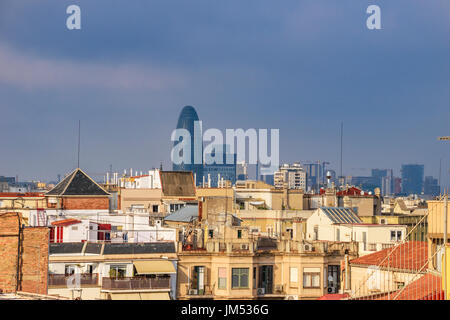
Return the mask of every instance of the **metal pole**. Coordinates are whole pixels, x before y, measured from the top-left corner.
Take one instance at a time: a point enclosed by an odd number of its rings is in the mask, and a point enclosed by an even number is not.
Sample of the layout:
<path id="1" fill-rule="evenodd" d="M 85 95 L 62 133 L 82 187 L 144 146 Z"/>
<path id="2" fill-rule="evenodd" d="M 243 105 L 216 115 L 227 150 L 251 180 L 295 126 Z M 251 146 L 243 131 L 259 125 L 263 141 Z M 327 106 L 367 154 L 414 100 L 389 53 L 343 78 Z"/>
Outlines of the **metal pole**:
<path id="1" fill-rule="evenodd" d="M 447 274 L 446 276 L 447 268 L 447 256 L 446 252 L 447 240 L 447 217 L 448 195 L 447 193 L 448 191 L 447 188 L 444 194 L 444 268 L 443 272 L 444 286 L 444 298 L 446 301 L 447 297 Z"/>
<path id="2" fill-rule="evenodd" d="M 77 168 L 80 168 L 80 138 L 81 124 L 81 120 L 79 120 L 78 137 L 78 151 L 77 164 Z"/>

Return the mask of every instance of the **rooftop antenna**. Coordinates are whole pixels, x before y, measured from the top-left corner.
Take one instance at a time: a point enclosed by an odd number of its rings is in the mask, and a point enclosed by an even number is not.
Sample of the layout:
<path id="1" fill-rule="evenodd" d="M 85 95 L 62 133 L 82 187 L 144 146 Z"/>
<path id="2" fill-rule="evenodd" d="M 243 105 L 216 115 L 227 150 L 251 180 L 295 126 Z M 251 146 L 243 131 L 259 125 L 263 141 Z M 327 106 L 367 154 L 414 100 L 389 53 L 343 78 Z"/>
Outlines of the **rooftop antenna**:
<path id="1" fill-rule="evenodd" d="M 77 168 L 80 168 L 80 138 L 81 124 L 81 120 L 79 120 L 78 135 L 78 151 L 77 164 Z"/>
<path id="2" fill-rule="evenodd" d="M 343 176 L 342 168 L 343 158 L 343 120 L 341 123 L 341 127 L 340 144 L 340 173 L 341 179 Z"/>

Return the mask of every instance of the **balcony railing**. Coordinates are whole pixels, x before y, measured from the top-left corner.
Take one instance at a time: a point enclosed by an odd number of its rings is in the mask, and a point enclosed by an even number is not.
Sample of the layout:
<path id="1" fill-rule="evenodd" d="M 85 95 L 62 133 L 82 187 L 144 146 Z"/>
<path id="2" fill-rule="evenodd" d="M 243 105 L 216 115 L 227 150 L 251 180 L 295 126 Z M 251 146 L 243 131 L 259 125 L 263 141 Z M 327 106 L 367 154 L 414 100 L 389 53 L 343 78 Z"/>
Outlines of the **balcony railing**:
<path id="1" fill-rule="evenodd" d="M 161 289 L 170 289 L 170 278 L 156 278 L 134 277 L 128 277 L 116 278 L 102 277 L 102 290 L 138 290 Z"/>
<path id="2" fill-rule="evenodd" d="M 75 274 L 71 276 L 70 275 L 60 274 L 49 274 L 48 277 L 48 282 L 49 286 L 67 286 L 69 278 L 73 279 L 74 277 L 79 276 L 80 282 L 79 284 L 82 286 L 93 285 L 98 285 L 98 274 L 81 273 L 79 274 Z M 74 285 L 75 285 L 77 281 L 74 281 L 70 283 Z"/>
<path id="3" fill-rule="evenodd" d="M 199 290 L 200 289 L 194 289 L 192 285 L 186 284 L 186 294 L 192 296 L 209 296 L 213 294 L 213 289 L 211 286 L 207 285 L 205 285 L 203 289 Z"/>

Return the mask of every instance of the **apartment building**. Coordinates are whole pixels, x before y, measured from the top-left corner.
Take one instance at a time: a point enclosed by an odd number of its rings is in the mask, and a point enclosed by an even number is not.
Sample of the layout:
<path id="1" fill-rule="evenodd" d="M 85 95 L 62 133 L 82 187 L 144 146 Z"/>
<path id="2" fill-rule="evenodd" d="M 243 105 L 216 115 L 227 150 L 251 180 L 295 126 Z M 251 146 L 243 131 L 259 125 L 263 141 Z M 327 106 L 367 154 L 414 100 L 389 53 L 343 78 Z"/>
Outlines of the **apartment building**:
<path id="1" fill-rule="evenodd" d="M 368 216 L 381 215 L 382 207 L 382 202 L 379 188 L 375 194 L 370 194 L 355 187 L 347 187 L 341 190 L 331 187 L 333 188 L 321 189 L 320 190 L 319 194 L 306 194 L 303 196 L 304 200 L 303 208 L 307 210 L 316 209 L 320 207 L 345 207 L 350 208 L 359 216 Z"/>
<path id="2" fill-rule="evenodd" d="M 349 208 L 337 207 L 321 207 L 314 212 L 307 220 L 306 225 L 306 240 L 338 241 L 349 242 L 354 241 L 360 244 L 358 254 L 361 256 L 393 246 L 403 240 L 404 240 L 407 233 L 407 227 L 403 225 L 393 225 L 371 224 L 363 223 L 361 219 Z"/>
<path id="3" fill-rule="evenodd" d="M 254 181 L 248 180 L 246 181 L 237 181 L 235 187 L 235 193 L 237 206 L 239 210 L 256 210 L 260 209 L 279 210 L 303 210 L 303 199 L 304 195 L 303 190 L 297 189 L 286 189 L 288 188 L 278 189 L 261 181 Z"/>
<path id="4" fill-rule="evenodd" d="M 48 281 L 48 294 L 74 299 L 91 300 L 168 300 L 176 297 L 177 267 L 176 247 L 174 242 L 132 243 L 106 243 L 77 242 L 73 243 L 51 243 L 49 248 Z"/>
<path id="5" fill-rule="evenodd" d="M 289 164 L 284 164 L 280 166 L 279 170 L 274 173 L 274 184 L 276 188 L 280 188 L 297 189 L 306 190 L 306 173 L 302 167 L 299 163 L 295 163 L 291 165 Z"/>

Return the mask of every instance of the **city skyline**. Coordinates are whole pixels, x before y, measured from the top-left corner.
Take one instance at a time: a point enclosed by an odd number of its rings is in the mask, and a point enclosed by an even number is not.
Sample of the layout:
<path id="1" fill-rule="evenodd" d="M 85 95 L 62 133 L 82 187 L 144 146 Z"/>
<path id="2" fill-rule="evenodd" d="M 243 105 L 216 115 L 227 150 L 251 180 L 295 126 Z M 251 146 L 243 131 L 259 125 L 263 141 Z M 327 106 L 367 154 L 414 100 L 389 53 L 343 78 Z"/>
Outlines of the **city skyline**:
<path id="1" fill-rule="evenodd" d="M 1 150 L 8 150 L 8 156 L 0 162 L 0 175 L 19 176 L 20 180 L 52 180 L 76 167 L 78 120 L 81 120 L 81 167 L 92 173 L 108 171 L 110 164 L 114 169 L 159 167 L 170 168 L 170 136 L 181 108 L 186 105 L 194 105 L 205 128 L 280 128 L 280 163 L 291 163 L 308 159 L 328 161 L 339 174 L 340 122 L 344 121 L 344 152 L 343 170 L 346 175 L 368 175 L 369 171 L 351 168 L 392 168 L 399 178 L 401 165 L 410 163 L 425 164 L 425 176 L 439 177 L 439 162 L 442 157 L 442 187 L 449 186 L 450 150 L 448 143 L 436 141 L 438 136 L 449 135 L 449 67 L 450 46 L 447 40 L 450 23 L 446 18 L 450 8 L 447 1 L 435 1 L 432 7 L 418 1 L 378 2 L 383 11 L 383 29 L 375 33 L 365 28 L 365 10 L 369 0 L 356 5 L 348 0 L 338 4 L 321 1 L 286 2 L 283 8 L 268 1 L 215 3 L 197 1 L 189 4 L 179 3 L 180 10 L 170 13 L 168 5 L 160 1 L 119 6 L 79 1 L 84 14 L 82 31 L 70 33 L 64 26 L 65 9 L 71 1 L 45 1 L 40 3 L 5 1 L 0 12 L 0 92 L 3 98 L 0 134 L 5 137 L 0 144 Z"/>

